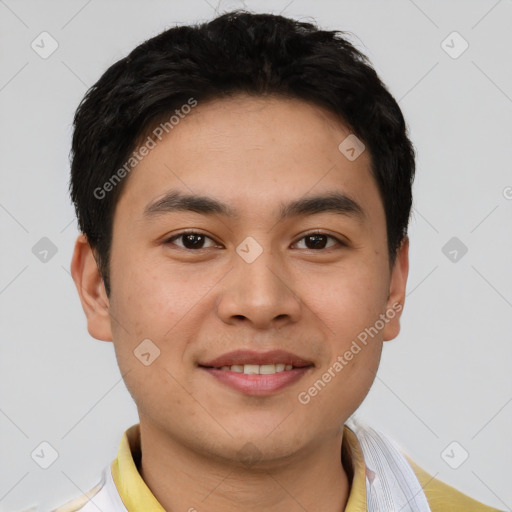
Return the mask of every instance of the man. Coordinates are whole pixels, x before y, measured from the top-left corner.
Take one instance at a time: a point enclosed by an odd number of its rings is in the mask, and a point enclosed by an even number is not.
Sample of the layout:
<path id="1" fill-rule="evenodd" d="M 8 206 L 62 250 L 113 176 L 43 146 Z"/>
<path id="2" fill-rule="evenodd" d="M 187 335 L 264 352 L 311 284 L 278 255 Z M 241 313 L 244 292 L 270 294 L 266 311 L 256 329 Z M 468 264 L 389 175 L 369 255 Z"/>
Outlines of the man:
<path id="1" fill-rule="evenodd" d="M 415 166 L 414 152 L 401 111 L 367 60 L 338 32 L 329 32 L 284 17 L 235 11 L 202 25 L 175 27 L 147 41 L 112 66 L 88 92 L 75 115 L 70 189 L 82 234 L 77 239 L 71 268 L 92 337 L 114 343 L 118 364 L 139 412 L 140 423 L 125 431 L 117 456 L 94 489 L 58 510 L 147 511 L 391 511 L 494 511 L 429 476 L 384 436 L 351 418 L 371 388 L 379 364 L 383 342 L 398 336 L 408 273 L 408 224 Z"/>

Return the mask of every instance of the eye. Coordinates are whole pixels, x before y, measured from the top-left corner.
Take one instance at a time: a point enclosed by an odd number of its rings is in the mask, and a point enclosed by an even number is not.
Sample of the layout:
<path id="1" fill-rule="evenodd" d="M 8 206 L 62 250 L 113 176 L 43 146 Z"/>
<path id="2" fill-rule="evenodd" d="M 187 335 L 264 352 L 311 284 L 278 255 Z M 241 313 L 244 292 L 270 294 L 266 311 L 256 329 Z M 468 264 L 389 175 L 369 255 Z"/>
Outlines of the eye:
<path id="1" fill-rule="evenodd" d="M 204 246 L 205 241 L 208 240 L 213 241 L 211 238 L 201 233 L 193 231 L 189 231 L 185 232 L 182 232 L 175 235 L 165 241 L 165 244 L 171 244 L 176 245 L 184 249 L 189 249 L 196 250 L 208 248 Z M 173 242 L 176 240 L 182 240 L 182 245 L 176 244 Z M 215 246 L 215 242 L 214 244 L 211 246 Z"/>
<path id="2" fill-rule="evenodd" d="M 346 247 L 347 245 L 337 238 L 328 234 L 320 232 L 314 232 L 306 235 L 300 239 L 297 243 L 298 243 L 304 240 L 306 247 L 302 247 L 306 249 L 316 250 L 330 248 L 336 245 L 344 246 Z M 328 238 L 335 242 L 328 247 L 327 243 Z"/>
<path id="3" fill-rule="evenodd" d="M 194 250 L 199 250 L 216 246 L 214 240 L 202 233 L 194 231 L 184 231 L 173 236 L 165 241 L 165 244 L 177 245 L 179 247 L 183 249 Z M 320 232 L 313 232 L 302 237 L 296 244 L 305 241 L 305 247 L 298 247 L 303 249 L 314 250 L 328 249 L 337 245 L 346 247 L 347 245 L 336 237 Z M 208 246 L 204 246 L 207 240 L 213 243 Z M 174 242 L 178 240 L 182 241 L 180 245 Z M 328 244 L 329 238 L 332 242 L 330 245 Z"/>

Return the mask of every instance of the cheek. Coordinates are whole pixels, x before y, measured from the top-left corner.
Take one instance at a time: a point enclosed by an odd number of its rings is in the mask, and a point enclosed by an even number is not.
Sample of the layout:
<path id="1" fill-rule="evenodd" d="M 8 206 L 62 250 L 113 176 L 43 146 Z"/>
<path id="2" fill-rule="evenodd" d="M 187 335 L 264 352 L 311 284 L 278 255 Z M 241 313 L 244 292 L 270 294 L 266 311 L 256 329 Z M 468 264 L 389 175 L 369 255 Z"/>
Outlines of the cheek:
<path id="1" fill-rule="evenodd" d="M 181 391 L 174 378 L 184 383 L 187 377 L 187 368 L 182 366 L 188 342 L 196 337 L 201 325 L 197 318 L 198 312 L 207 308 L 213 308 L 208 292 L 218 279 L 215 275 L 202 273 L 193 276 L 189 276 L 164 264 L 138 265 L 126 258 L 119 258 L 116 262 L 117 275 L 112 278 L 112 287 L 111 316 L 115 350 L 118 364 L 123 374 L 129 372 L 126 379 L 130 393 L 133 388 L 144 400 L 144 388 L 147 393 L 154 394 L 165 389 L 173 396 L 180 396 Z M 137 355 L 142 353 L 143 342 L 149 347 L 143 353 L 150 352 L 146 358 L 152 359 L 153 353 L 159 355 L 150 366 L 145 367 Z"/>
<path id="2" fill-rule="evenodd" d="M 349 339 L 356 337 L 360 332 L 374 324 L 385 307 L 387 295 L 387 288 L 386 273 L 373 263 L 364 265 L 359 262 L 356 264 L 343 266 L 315 279 L 315 286 L 303 287 L 304 301 L 323 321 L 330 328 L 329 335 L 337 340 L 342 345 Z"/>
<path id="3" fill-rule="evenodd" d="M 170 368 L 165 359 L 165 354 L 163 350 L 161 356 L 154 361 L 150 366 L 145 366 L 125 353 L 121 355 L 119 365 L 123 375 L 124 382 L 140 413 L 156 418 L 160 417 L 164 418 L 168 416 L 169 412 L 178 410 L 190 420 L 197 414 L 195 404 L 186 390 L 189 386 L 183 376 L 174 368 Z"/>
<path id="4" fill-rule="evenodd" d="M 167 267 L 160 262 L 155 262 L 139 259 L 139 264 L 135 258 L 131 259 L 124 257 L 117 260 L 116 274 L 112 276 L 112 288 L 115 294 L 111 309 L 113 317 L 118 318 L 126 329 L 121 335 L 126 336 L 127 330 L 131 337 L 153 338 L 157 340 L 162 340 L 199 300 L 205 293 L 209 283 L 193 281 L 182 278 L 183 274 L 175 269 Z"/>

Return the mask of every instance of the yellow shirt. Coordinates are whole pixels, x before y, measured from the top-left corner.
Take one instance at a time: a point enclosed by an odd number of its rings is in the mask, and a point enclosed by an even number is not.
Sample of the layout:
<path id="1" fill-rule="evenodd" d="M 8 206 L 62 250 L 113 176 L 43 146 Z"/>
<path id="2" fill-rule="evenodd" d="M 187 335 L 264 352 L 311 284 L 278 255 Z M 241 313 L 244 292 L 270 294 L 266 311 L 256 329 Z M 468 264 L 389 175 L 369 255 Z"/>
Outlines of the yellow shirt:
<path id="1" fill-rule="evenodd" d="M 140 434 L 139 423 L 128 428 L 123 435 L 116 458 L 110 466 L 112 477 L 123 504 L 129 512 L 165 512 L 164 508 L 159 503 L 139 474 L 137 464 L 141 457 L 140 448 Z M 423 489 L 432 512 L 501 512 L 468 497 L 454 488 L 434 478 L 414 463 L 410 458 L 406 456 Z M 366 469 L 361 448 L 356 436 L 349 428 L 345 426 L 342 446 L 343 460 L 348 462 L 348 471 L 351 484 L 350 492 L 345 512 L 366 512 Z M 102 489 L 102 484 L 98 484 L 86 494 L 69 502 L 63 506 L 53 512 L 76 512 Z"/>

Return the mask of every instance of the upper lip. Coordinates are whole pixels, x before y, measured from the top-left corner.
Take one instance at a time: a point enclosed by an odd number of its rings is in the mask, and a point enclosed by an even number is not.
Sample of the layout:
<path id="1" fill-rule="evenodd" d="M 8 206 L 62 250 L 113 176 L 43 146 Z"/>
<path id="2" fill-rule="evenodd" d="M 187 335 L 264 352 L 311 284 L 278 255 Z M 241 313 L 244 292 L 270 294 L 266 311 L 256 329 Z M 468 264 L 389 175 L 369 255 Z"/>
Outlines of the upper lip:
<path id="1" fill-rule="evenodd" d="M 281 350 L 274 350 L 263 352 L 259 352 L 248 350 L 237 350 L 220 356 L 214 359 L 204 362 L 199 363 L 199 366 L 210 367 L 218 367 L 236 365 L 252 364 L 256 365 L 277 364 L 286 364 L 298 367 L 314 366 L 312 362 L 304 359 L 292 353 Z"/>

